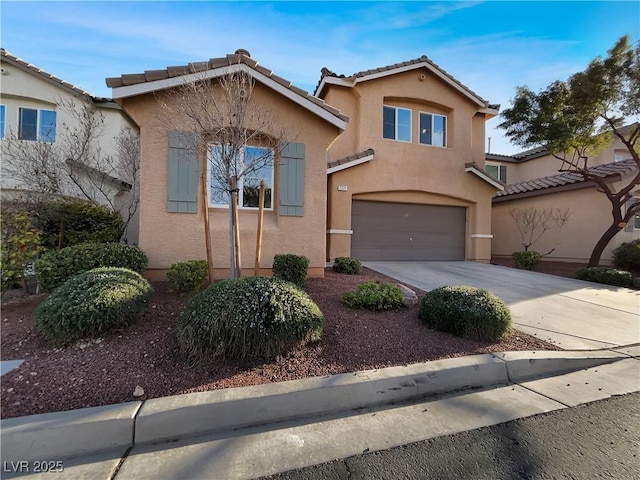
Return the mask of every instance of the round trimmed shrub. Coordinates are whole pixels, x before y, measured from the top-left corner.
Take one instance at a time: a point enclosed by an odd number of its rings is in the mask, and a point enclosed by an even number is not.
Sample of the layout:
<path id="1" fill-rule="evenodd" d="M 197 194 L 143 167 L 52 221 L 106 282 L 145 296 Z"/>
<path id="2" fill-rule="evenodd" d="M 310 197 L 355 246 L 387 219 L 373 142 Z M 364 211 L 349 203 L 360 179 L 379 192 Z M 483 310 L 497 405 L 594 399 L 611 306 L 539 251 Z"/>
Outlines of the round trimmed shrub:
<path id="1" fill-rule="evenodd" d="M 512 329 L 510 310 L 504 301 L 491 292 L 478 288 L 466 286 L 445 286 L 426 293 L 421 302 L 419 310 L 419 318 L 432 328 L 459 336 L 479 340 L 497 341 L 504 338 L 510 334 Z"/>
<path id="2" fill-rule="evenodd" d="M 630 242 L 623 243 L 615 249 L 613 251 L 613 255 L 614 265 L 619 268 L 640 271 L 640 239 L 637 239 Z"/>
<path id="3" fill-rule="evenodd" d="M 375 280 L 371 280 L 360 284 L 353 290 L 342 294 L 340 299 L 343 304 L 350 308 L 361 308 L 374 311 L 396 309 L 403 306 L 403 297 L 402 292 L 399 287 L 390 283 L 382 282 Z"/>
<path id="4" fill-rule="evenodd" d="M 45 291 L 51 291 L 73 276 L 100 267 L 117 267 L 126 268 L 142 274 L 148 264 L 148 259 L 142 250 L 136 246 L 130 246 L 117 243 L 87 243 L 64 248 L 58 251 L 51 251 L 42 256 L 35 262 L 34 267 L 40 284 Z"/>
<path id="5" fill-rule="evenodd" d="M 353 275 L 359 273 L 361 268 L 361 262 L 357 258 L 351 257 L 338 257 L 334 259 L 333 269 L 335 272 L 340 273 Z"/>
<path id="6" fill-rule="evenodd" d="M 197 292 L 204 286 L 208 279 L 208 266 L 206 260 L 190 260 L 188 261 L 175 263 L 171 265 L 167 274 L 167 279 L 170 285 L 170 289 L 179 293 L 188 294 Z"/>
<path id="7" fill-rule="evenodd" d="M 150 284 L 137 273 L 123 268 L 97 268 L 73 277 L 65 282 L 43 301 L 36 309 L 34 315 L 36 330 L 45 337 L 58 343 L 67 344 L 85 338 L 94 338 L 110 331 L 123 328 L 133 323 L 148 304 L 153 295 L 153 290 Z"/>
<path id="8" fill-rule="evenodd" d="M 275 254 L 272 268 L 273 276 L 280 279 L 291 282 L 300 287 L 303 287 L 306 281 L 307 274 L 307 270 L 309 266 L 309 259 L 305 256 L 290 254 Z"/>
<path id="9" fill-rule="evenodd" d="M 538 252 L 534 251 L 522 251 L 518 252 L 514 252 L 511 257 L 514 259 L 516 267 L 521 269 L 525 269 L 532 270 L 535 266 L 539 264 L 541 260 L 541 256 Z"/>
<path id="10" fill-rule="evenodd" d="M 579 269 L 576 273 L 576 278 L 582 280 L 604 284 L 623 287 L 631 287 L 633 283 L 632 275 L 630 272 L 608 267 L 586 267 Z"/>
<path id="11" fill-rule="evenodd" d="M 192 358 L 203 361 L 219 358 L 236 358 L 259 357 L 268 359 L 284 353 L 297 345 L 320 339 L 324 324 L 324 318 L 319 308 L 308 295 L 293 284 L 279 279 L 267 277 L 245 277 L 215 283 L 192 299 L 180 314 L 177 327 L 178 342 L 182 351 Z"/>

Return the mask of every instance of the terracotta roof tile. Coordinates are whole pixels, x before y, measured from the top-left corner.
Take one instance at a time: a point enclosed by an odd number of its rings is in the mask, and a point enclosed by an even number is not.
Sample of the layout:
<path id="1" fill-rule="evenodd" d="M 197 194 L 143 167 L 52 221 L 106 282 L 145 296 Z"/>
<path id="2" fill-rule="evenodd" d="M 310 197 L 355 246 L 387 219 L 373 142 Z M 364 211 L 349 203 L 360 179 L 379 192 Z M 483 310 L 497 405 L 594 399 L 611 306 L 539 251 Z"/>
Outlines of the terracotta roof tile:
<path id="1" fill-rule="evenodd" d="M 121 76 L 122 81 L 124 86 L 132 85 L 141 83 L 146 82 L 146 79 L 144 74 L 126 74 Z"/>
<path id="2" fill-rule="evenodd" d="M 341 165 L 370 156 L 376 154 L 372 148 L 367 149 L 367 150 L 351 155 L 332 161 L 327 164 L 328 168 L 335 167 Z"/>
<path id="3" fill-rule="evenodd" d="M 189 74 L 190 73 L 188 65 L 186 66 L 171 66 L 167 67 L 167 71 L 169 75 L 169 77 L 175 77 Z"/>
<path id="4" fill-rule="evenodd" d="M 146 81 L 151 81 L 162 80 L 170 77 L 167 71 L 168 70 L 151 70 L 149 71 L 145 71 L 144 73 Z"/>

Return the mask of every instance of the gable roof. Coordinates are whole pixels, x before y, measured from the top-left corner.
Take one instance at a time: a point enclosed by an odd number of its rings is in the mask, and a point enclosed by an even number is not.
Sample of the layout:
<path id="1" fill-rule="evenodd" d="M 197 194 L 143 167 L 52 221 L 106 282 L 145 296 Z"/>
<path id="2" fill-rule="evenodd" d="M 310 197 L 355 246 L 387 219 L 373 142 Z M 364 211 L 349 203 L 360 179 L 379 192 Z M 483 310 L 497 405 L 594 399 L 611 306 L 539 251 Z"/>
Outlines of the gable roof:
<path id="1" fill-rule="evenodd" d="M 516 154 L 510 155 L 506 155 L 491 153 L 486 153 L 486 160 L 491 160 L 507 162 L 514 163 L 521 163 L 548 155 L 549 151 L 544 147 L 536 147 Z"/>
<path id="2" fill-rule="evenodd" d="M 339 75 L 331 71 L 324 66 L 321 71 L 321 77 L 314 94 L 317 96 L 321 96 L 326 85 L 331 84 L 352 87 L 358 83 L 388 76 L 408 71 L 425 68 L 466 96 L 481 107 L 489 109 L 490 113 L 497 114 L 500 106 L 496 104 L 490 104 L 476 93 L 467 87 L 433 62 L 428 57 L 424 55 L 415 59 L 373 69 L 357 72 L 349 76 Z"/>
<path id="3" fill-rule="evenodd" d="M 573 172 L 562 172 L 555 175 L 540 178 L 509 185 L 502 191 L 498 192 L 494 201 L 504 201 L 523 196 L 529 196 L 550 193 L 549 189 L 556 187 L 566 187 L 571 185 L 587 187 L 594 185 L 592 181 L 585 180 L 581 174 Z M 626 159 L 622 161 L 598 165 L 589 168 L 589 172 L 600 178 L 615 180 L 620 177 L 636 171 L 638 167 L 633 159 Z"/>
<path id="4" fill-rule="evenodd" d="M 329 174 L 368 162 L 374 158 L 375 154 L 374 150 L 371 148 L 367 149 L 367 150 L 350 155 L 327 163 L 327 174 Z"/>
<path id="5" fill-rule="evenodd" d="M 235 71 L 245 71 L 258 81 L 339 128 L 345 130 L 348 117 L 335 108 L 327 104 L 322 100 L 295 86 L 290 82 L 278 76 L 251 58 L 248 51 L 240 49 L 233 54 L 229 54 L 224 57 L 212 58 L 207 61 L 195 62 L 180 66 L 170 66 L 165 69 L 147 71 L 135 74 L 124 74 L 119 77 L 107 78 L 106 83 L 112 90 L 114 98 L 124 98 L 143 94 L 177 86 L 194 80 L 213 79 Z"/>

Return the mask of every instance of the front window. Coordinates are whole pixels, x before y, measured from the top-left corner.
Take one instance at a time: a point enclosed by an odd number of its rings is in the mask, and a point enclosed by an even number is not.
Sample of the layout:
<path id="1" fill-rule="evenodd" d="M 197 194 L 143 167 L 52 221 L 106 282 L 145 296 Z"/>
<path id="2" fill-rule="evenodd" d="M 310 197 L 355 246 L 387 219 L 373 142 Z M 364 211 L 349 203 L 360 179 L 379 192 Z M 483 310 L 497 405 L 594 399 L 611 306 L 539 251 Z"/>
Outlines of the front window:
<path id="1" fill-rule="evenodd" d="M 506 183 L 506 166 L 501 166 L 497 164 L 486 164 L 485 169 L 491 176 L 505 183 Z"/>
<path id="2" fill-rule="evenodd" d="M 56 141 L 56 112 L 52 110 L 46 110 L 26 108 L 19 108 L 19 115 L 18 138 L 21 140 L 40 141 L 52 143 Z"/>
<path id="3" fill-rule="evenodd" d="M 5 134 L 5 113 L 6 109 L 5 105 L 0 105 L 0 139 L 4 138 Z"/>
<path id="4" fill-rule="evenodd" d="M 239 150 L 236 157 L 230 159 L 232 164 L 237 163 L 240 171 L 247 169 L 251 170 L 238 182 L 238 204 L 240 208 L 246 208 L 250 209 L 259 207 L 259 193 L 261 180 L 265 180 L 266 185 L 264 203 L 264 208 L 272 210 L 272 195 L 274 178 L 273 151 L 269 148 L 246 146 Z M 207 163 L 209 174 L 209 205 L 216 207 L 229 207 L 229 197 L 228 186 L 224 180 L 226 170 L 223 165 L 222 146 L 213 144 L 210 149 L 210 155 Z"/>
<path id="5" fill-rule="evenodd" d="M 411 142 L 411 110 L 403 108 L 387 106 L 383 106 L 383 138 L 409 142 Z"/>
<path id="6" fill-rule="evenodd" d="M 636 213 L 634 219 L 634 229 L 639 229 L 640 231 L 640 213 Z"/>
<path id="7" fill-rule="evenodd" d="M 431 145 L 435 146 L 446 147 L 446 116 L 440 115 L 420 112 L 420 138 L 419 140 L 421 144 Z"/>

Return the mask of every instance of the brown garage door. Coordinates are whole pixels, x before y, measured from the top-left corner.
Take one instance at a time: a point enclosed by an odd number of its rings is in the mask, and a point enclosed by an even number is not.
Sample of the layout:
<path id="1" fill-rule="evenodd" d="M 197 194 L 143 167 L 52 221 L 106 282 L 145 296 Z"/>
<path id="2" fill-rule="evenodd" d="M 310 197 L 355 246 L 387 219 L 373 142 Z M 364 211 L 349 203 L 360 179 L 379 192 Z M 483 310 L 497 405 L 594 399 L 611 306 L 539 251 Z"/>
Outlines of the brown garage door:
<path id="1" fill-rule="evenodd" d="M 362 260 L 400 261 L 405 260 L 432 261 L 436 260 L 453 261 L 465 259 L 465 207 L 458 207 L 366 201 L 353 200 L 352 205 L 352 226 L 351 255 Z"/>

